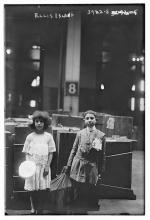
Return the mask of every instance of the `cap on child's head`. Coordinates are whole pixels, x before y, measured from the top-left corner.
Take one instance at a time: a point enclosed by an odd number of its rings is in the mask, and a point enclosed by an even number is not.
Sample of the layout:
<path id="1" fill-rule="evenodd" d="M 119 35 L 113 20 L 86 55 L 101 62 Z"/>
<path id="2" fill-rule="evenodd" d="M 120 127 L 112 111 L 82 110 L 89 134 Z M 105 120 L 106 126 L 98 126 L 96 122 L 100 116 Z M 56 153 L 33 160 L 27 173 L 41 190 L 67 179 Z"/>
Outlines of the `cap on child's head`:
<path id="1" fill-rule="evenodd" d="M 87 111 L 83 113 L 83 117 L 85 118 L 87 114 L 93 114 L 96 118 L 96 112 L 92 110 L 87 110 Z"/>

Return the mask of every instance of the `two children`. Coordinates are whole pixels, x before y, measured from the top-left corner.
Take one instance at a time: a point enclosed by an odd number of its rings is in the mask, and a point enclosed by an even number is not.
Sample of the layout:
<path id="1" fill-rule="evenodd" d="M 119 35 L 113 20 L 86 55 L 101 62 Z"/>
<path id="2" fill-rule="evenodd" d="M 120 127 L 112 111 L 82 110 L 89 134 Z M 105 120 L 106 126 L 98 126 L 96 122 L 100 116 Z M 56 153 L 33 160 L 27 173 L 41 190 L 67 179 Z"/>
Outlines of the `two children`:
<path id="1" fill-rule="evenodd" d="M 84 112 L 85 128 L 79 131 L 76 136 L 67 164 L 65 168 L 65 172 L 70 175 L 71 180 L 72 179 L 76 194 L 77 203 L 82 204 L 88 207 L 92 205 L 97 206 L 98 199 L 96 196 L 95 187 L 98 180 L 99 170 L 98 164 L 99 158 L 99 154 L 105 141 L 105 134 L 99 130 L 95 128 L 96 120 L 96 113 L 91 110 Z M 24 189 L 30 192 L 31 209 L 31 213 L 37 213 L 44 203 L 42 199 L 47 189 L 50 189 L 51 175 L 50 165 L 52 160 L 52 156 L 56 149 L 55 144 L 53 138 L 51 134 L 45 131 L 48 127 L 50 123 L 48 113 L 40 111 L 35 111 L 33 115 L 33 122 L 31 125 L 31 127 L 34 131 L 27 136 L 23 149 L 26 155 L 26 160 L 30 160 L 35 162 L 36 166 L 36 170 L 35 174 L 31 177 L 26 179 Z"/>
<path id="2" fill-rule="evenodd" d="M 50 120 L 49 116 L 47 112 L 39 111 L 35 111 L 33 114 L 33 119 L 32 117 L 33 122 L 31 125 L 33 132 L 29 134 L 26 138 L 23 149 L 23 151 L 26 155 L 26 160 L 32 161 L 36 164 L 36 169 L 35 174 L 31 177 L 25 179 L 25 184 L 24 189 L 30 192 L 31 210 L 31 214 L 35 214 L 40 213 L 44 204 L 44 200 L 45 194 L 47 189 L 50 189 L 51 175 L 51 171 L 50 166 L 52 159 L 53 154 L 56 150 L 55 144 L 53 138 L 51 134 L 45 131 L 48 127 L 50 124 Z"/>

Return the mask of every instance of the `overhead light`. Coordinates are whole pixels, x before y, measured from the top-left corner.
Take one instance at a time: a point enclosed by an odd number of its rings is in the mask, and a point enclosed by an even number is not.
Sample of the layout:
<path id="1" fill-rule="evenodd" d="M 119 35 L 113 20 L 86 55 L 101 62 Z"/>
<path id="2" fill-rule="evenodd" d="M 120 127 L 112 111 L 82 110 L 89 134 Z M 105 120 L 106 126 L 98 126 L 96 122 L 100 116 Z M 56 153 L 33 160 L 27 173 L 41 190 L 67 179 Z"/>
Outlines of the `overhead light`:
<path id="1" fill-rule="evenodd" d="M 136 58 L 134 57 L 133 56 L 132 61 L 136 61 Z"/>
<path id="2" fill-rule="evenodd" d="M 137 57 L 135 53 L 131 53 L 133 54 L 129 54 L 129 59 L 133 61 L 133 62 L 136 61 L 136 57 Z"/>
<path id="3" fill-rule="evenodd" d="M 32 49 L 40 49 L 40 46 L 36 45 L 34 45 L 33 44 Z"/>
<path id="4" fill-rule="evenodd" d="M 6 52 L 9 56 L 12 52 L 13 51 L 9 48 L 8 49 L 7 47 Z"/>
<path id="5" fill-rule="evenodd" d="M 134 91 L 135 91 L 135 85 L 132 85 L 132 86 L 131 90 Z"/>
<path id="6" fill-rule="evenodd" d="M 101 84 L 100 88 L 102 89 L 100 90 L 104 90 L 104 84 Z"/>
<path id="7" fill-rule="evenodd" d="M 130 54 L 129 56 L 131 61 L 132 59 L 133 62 L 137 62 L 135 61 L 139 62 L 139 61 L 143 63 L 144 59 L 144 56 L 142 55 L 137 56 L 136 54 Z"/>

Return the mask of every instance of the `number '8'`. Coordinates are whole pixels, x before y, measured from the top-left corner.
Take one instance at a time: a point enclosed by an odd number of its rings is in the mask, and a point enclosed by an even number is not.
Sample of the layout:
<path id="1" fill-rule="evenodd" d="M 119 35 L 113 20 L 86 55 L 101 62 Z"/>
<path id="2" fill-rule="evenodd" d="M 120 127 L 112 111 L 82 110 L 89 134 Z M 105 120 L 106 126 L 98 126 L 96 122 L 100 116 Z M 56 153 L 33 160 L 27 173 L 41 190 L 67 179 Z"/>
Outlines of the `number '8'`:
<path id="1" fill-rule="evenodd" d="M 74 83 L 70 83 L 69 86 L 69 88 L 68 89 L 70 94 L 75 94 L 76 92 L 76 85 Z"/>

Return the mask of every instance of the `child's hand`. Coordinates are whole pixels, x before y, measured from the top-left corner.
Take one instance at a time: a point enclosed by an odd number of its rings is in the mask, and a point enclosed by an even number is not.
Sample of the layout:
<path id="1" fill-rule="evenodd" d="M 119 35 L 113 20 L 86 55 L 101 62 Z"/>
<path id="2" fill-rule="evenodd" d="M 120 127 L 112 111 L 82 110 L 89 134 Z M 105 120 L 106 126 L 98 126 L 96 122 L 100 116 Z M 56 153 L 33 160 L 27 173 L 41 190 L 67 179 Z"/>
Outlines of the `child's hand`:
<path id="1" fill-rule="evenodd" d="M 49 171 L 49 166 L 46 165 L 44 169 L 43 176 L 44 177 L 48 175 Z"/>
<path id="2" fill-rule="evenodd" d="M 64 166 L 62 172 L 63 173 L 67 174 L 65 175 L 70 175 L 71 166 Z"/>

